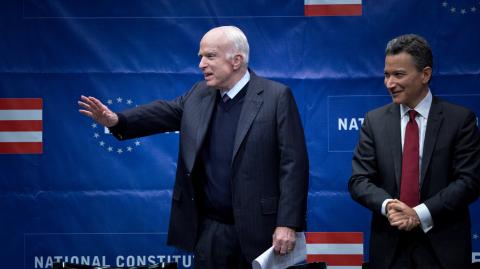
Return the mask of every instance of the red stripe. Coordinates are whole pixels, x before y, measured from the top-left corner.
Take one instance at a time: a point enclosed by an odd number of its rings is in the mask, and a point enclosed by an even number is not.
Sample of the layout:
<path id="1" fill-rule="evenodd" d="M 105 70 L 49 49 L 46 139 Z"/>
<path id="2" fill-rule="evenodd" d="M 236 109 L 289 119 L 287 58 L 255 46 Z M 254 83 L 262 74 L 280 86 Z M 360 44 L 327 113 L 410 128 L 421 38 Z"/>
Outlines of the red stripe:
<path id="1" fill-rule="evenodd" d="M 363 244 L 363 232 L 305 232 L 307 244 L 311 243 L 324 244 Z"/>
<path id="2" fill-rule="evenodd" d="M 43 130 L 42 125 L 42 121 L 40 120 L 0 120 L 0 131 L 41 131 Z"/>
<path id="3" fill-rule="evenodd" d="M 42 142 L 0 142 L 0 154 L 39 154 L 43 153 L 43 146 Z"/>
<path id="4" fill-rule="evenodd" d="M 307 262 L 325 262 L 329 266 L 361 266 L 363 262 L 363 255 L 360 254 L 356 255 L 351 255 L 341 254 L 343 255 L 337 254 L 339 255 L 331 254 L 320 254 L 310 255 L 311 254 L 307 255 Z"/>
<path id="5" fill-rule="evenodd" d="M 42 99 L 43 98 L 0 98 L 0 109 L 10 109 L 8 110 L 17 109 L 42 109 L 43 104 Z"/>
<path id="6" fill-rule="evenodd" d="M 305 16 L 362 16 L 362 4 L 336 4 L 338 5 L 332 4 L 334 5 L 304 5 L 304 12 Z"/>

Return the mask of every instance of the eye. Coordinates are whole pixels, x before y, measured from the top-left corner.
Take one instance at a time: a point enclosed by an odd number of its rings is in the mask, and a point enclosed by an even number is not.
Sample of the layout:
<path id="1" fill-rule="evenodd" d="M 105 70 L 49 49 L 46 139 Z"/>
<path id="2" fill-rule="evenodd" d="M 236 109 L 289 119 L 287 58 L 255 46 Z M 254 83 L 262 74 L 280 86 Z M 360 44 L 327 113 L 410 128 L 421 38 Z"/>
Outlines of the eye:
<path id="1" fill-rule="evenodd" d="M 207 54 L 206 57 L 211 60 L 216 56 L 216 55 L 212 53 L 213 54 Z"/>
<path id="2" fill-rule="evenodd" d="M 200 54 L 198 55 L 200 62 L 203 58 L 207 58 L 209 60 L 213 60 L 216 56 L 216 54 L 214 53 L 207 53 L 203 54 L 204 55 Z"/>
<path id="3" fill-rule="evenodd" d="M 393 75 L 398 78 L 401 78 L 405 76 L 405 73 L 401 72 L 395 72 Z"/>

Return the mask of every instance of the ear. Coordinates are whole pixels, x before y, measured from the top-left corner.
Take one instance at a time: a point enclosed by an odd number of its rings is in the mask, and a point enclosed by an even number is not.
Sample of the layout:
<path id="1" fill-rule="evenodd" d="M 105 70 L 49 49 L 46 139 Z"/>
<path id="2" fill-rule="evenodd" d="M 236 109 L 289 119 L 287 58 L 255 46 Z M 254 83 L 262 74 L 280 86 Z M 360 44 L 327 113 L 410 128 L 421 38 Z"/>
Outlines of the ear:
<path id="1" fill-rule="evenodd" d="M 233 57 L 232 62 L 234 71 L 235 70 L 239 69 L 242 65 L 244 61 L 243 55 L 239 54 L 237 54 Z"/>
<path id="2" fill-rule="evenodd" d="M 422 75 L 423 75 L 422 79 L 422 83 L 424 84 L 428 84 L 432 76 L 432 68 L 427 66 L 428 67 L 425 67 L 422 71 Z"/>

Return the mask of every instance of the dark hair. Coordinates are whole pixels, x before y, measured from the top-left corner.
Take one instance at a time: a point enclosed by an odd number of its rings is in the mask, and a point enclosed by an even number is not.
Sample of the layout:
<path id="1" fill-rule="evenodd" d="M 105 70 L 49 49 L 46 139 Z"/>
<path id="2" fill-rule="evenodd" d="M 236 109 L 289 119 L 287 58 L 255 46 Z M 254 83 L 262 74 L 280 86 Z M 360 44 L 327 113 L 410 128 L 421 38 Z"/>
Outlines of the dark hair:
<path id="1" fill-rule="evenodd" d="M 418 35 L 412 34 L 408 34 L 399 36 L 389 41 L 385 50 L 386 55 L 396 55 L 405 52 L 409 54 L 413 57 L 416 67 L 418 71 L 422 71 L 425 67 L 429 67 L 433 68 L 433 57 L 431 49 L 429 45 L 426 40 L 422 37 Z"/>

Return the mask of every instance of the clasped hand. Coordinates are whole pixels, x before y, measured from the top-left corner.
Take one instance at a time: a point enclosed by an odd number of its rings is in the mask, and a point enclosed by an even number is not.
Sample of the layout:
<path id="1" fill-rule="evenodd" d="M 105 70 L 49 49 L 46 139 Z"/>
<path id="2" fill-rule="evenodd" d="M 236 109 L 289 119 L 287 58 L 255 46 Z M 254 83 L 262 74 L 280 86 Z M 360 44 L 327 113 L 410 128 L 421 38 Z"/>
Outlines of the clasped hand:
<path id="1" fill-rule="evenodd" d="M 419 225 L 420 225 L 420 220 L 415 210 L 399 200 L 395 199 L 388 202 L 386 206 L 387 212 L 387 217 L 389 221 L 390 225 L 398 228 L 399 230 L 410 231 Z"/>

